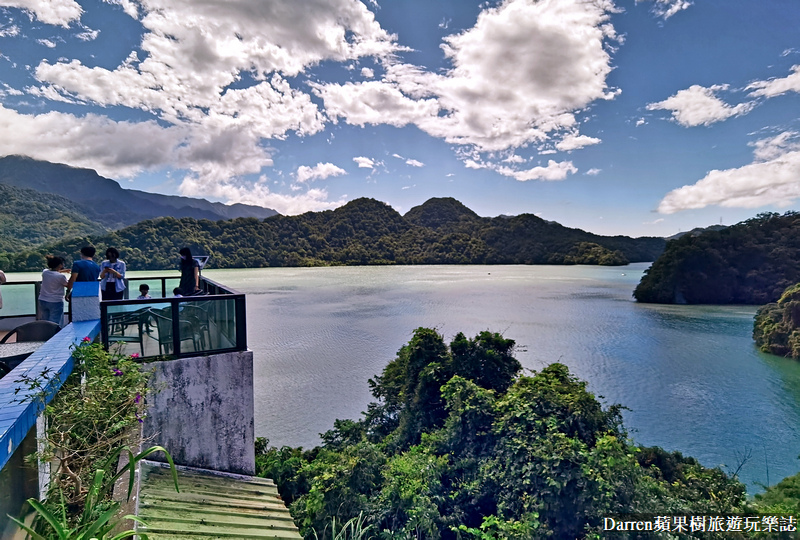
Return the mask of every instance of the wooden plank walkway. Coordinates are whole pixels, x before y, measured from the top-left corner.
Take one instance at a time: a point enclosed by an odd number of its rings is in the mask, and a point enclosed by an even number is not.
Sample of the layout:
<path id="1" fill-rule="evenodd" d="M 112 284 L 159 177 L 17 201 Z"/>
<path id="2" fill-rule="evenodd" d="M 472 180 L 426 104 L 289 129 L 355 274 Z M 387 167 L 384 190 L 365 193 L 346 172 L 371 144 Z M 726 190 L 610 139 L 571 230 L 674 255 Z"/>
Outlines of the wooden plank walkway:
<path id="1" fill-rule="evenodd" d="M 139 526 L 139 530 L 146 533 L 151 540 L 168 540 L 179 539 L 208 540 L 225 538 L 272 539 L 302 539 L 288 511 L 279 496 L 275 484 L 269 479 L 236 475 L 219 475 L 209 471 L 201 471 L 182 468 L 178 471 L 180 493 L 176 492 L 169 468 L 142 462 L 137 516 L 145 522 L 147 526 Z"/>

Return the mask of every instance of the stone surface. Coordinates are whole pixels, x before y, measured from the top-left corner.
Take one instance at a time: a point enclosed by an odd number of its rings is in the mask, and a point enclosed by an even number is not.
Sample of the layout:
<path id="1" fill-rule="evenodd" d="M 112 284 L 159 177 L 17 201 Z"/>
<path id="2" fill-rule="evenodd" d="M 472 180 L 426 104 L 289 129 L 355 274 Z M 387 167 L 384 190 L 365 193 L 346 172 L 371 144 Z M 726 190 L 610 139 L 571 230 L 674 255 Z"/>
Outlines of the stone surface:
<path id="1" fill-rule="evenodd" d="M 167 449 L 177 464 L 207 469 L 250 475 L 255 473 L 254 436 L 253 360 L 252 350 L 155 362 L 146 365 L 143 369 L 151 369 L 153 373 L 147 397 L 147 415 L 144 420 L 143 429 L 146 445 L 161 445 Z"/>

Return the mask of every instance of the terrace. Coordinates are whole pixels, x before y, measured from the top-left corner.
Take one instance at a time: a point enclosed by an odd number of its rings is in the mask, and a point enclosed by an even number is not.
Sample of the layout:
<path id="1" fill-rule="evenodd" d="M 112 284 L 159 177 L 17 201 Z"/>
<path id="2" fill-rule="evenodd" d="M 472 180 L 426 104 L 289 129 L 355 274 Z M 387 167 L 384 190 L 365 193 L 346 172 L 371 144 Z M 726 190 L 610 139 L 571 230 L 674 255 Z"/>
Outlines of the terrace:
<path id="1" fill-rule="evenodd" d="M 107 348 L 119 348 L 123 354 L 137 357 L 151 374 L 151 387 L 159 390 L 147 394 L 147 414 L 142 425 L 142 434 L 149 442 L 167 447 L 178 465 L 245 476 L 254 474 L 253 396 L 252 391 L 252 352 L 247 350 L 245 295 L 201 276 L 201 294 L 189 297 L 174 297 L 169 294 L 179 281 L 172 277 L 129 278 L 127 290 L 137 294 L 141 283 L 149 284 L 151 299 L 99 302 L 96 283 L 76 284 L 65 318 L 69 321 L 64 328 L 0 379 L 0 537 L 5 538 L 13 528 L 6 515 L 19 515 L 28 497 L 44 497 L 47 491 L 48 465 L 40 463 L 38 469 L 24 464 L 24 457 L 36 451 L 37 438 L 43 436 L 41 415 L 44 405 L 54 397 L 75 366 L 70 349 L 86 339 L 97 339 Z M 27 281 L 3 284 L 4 309 L 0 322 L 0 330 L 8 330 L 34 318 L 39 282 Z M 27 389 L 19 382 L 24 376 L 36 377 L 44 373 L 45 391 Z"/>

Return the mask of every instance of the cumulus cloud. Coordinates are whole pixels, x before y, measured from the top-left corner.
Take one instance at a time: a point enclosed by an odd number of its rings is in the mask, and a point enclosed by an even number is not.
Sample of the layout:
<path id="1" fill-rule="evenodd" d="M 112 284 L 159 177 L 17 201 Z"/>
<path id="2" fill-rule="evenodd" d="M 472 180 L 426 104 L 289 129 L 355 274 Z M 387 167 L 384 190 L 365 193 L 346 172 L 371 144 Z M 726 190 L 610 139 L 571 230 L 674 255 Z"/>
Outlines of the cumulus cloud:
<path id="1" fill-rule="evenodd" d="M 787 132 L 774 137 L 755 142 L 754 162 L 742 167 L 723 170 L 712 170 L 703 179 L 692 185 L 687 185 L 669 192 L 658 205 L 658 212 L 670 214 L 684 210 L 702 208 L 712 205 L 717 205 L 725 207 L 756 208 L 768 205 L 775 205 L 779 207 L 789 207 L 800 195 L 800 143 L 797 139 L 797 133 Z"/>
<path id="2" fill-rule="evenodd" d="M 531 2 L 524 0 L 506 0 L 496 7 L 484 9 L 473 28 L 444 38 L 443 51 L 453 67 L 445 73 L 430 73 L 410 64 L 387 64 L 385 77 L 380 81 L 339 84 L 320 84 L 314 88 L 329 115 L 355 125 L 386 123 L 395 126 L 415 125 L 430 135 L 454 144 L 473 146 L 482 151 L 501 151 L 544 140 L 561 129 L 574 133 L 576 122 L 574 114 L 597 100 L 612 99 L 618 92 L 607 86 L 606 79 L 611 70 L 609 54 L 605 44 L 618 38 L 607 17 L 614 9 L 613 2 L 572 0 Z"/>
<path id="3" fill-rule="evenodd" d="M 358 166 L 359 168 L 363 168 L 374 169 L 376 165 L 376 161 L 366 157 L 360 156 L 358 157 L 354 157 L 353 160 Z"/>
<path id="4" fill-rule="evenodd" d="M 223 199 L 233 203 L 249 204 L 271 208 L 285 215 L 295 215 L 310 211 L 319 211 L 333 209 L 343 205 L 347 202 L 345 195 L 339 199 L 331 201 L 326 190 L 322 189 L 309 189 L 301 193 L 291 194 L 286 194 L 271 192 L 264 178 L 254 185 L 241 185 L 232 180 L 217 182 L 208 185 L 194 178 L 188 178 L 183 181 L 186 194 L 192 196 L 208 197 L 210 196 Z"/>
<path id="5" fill-rule="evenodd" d="M 407 159 L 405 162 L 407 165 L 415 167 L 423 167 L 424 163 L 414 159 Z"/>
<path id="6" fill-rule="evenodd" d="M 502 166 L 496 167 L 495 170 L 502 175 L 510 177 L 520 181 L 538 180 L 551 181 L 557 181 L 564 180 L 568 174 L 574 174 L 578 170 L 571 161 L 557 162 L 549 159 L 547 167 L 538 166 L 525 170 L 517 170 Z"/>
<path id="7" fill-rule="evenodd" d="M 331 163 L 319 163 L 313 167 L 303 166 L 299 167 L 296 173 L 296 178 L 297 182 L 303 183 L 311 181 L 326 179 L 332 176 L 337 176 L 347 174 L 345 170 L 338 167 Z"/>
<path id="8" fill-rule="evenodd" d="M 30 16 L 44 23 L 59 26 L 68 27 L 71 22 L 79 20 L 83 12 L 81 7 L 75 0 L 0 0 L 0 6 L 16 8 L 20 8 L 27 12 Z"/>
<path id="9" fill-rule="evenodd" d="M 570 151 L 583 148 L 590 145 L 600 144 L 601 139 L 578 134 L 574 132 L 568 134 L 560 141 L 556 144 L 556 148 L 560 151 Z"/>
<path id="10" fill-rule="evenodd" d="M 674 95 L 661 102 L 647 104 L 647 110 L 666 110 L 671 111 L 672 118 L 681 125 L 688 127 L 703 125 L 707 126 L 734 116 L 745 114 L 753 109 L 754 103 L 742 103 L 735 106 L 728 105 L 716 96 L 717 92 L 728 90 L 728 85 L 714 85 L 710 87 L 704 87 L 697 85 L 693 85 L 687 89 L 679 91 Z"/>
<path id="11" fill-rule="evenodd" d="M 764 97 L 769 98 L 784 94 L 788 92 L 800 92 L 800 65 L 796 65 L 792 67 L 792 73 L 786 77 L 772 79 L 765 81 L 757 81 L 748 85 L 747 89 L 751 90 L 750 95 L 754 97 Z"/>
<path id="12" fill-rule="evenodd" d="M 366 78 L 373 78 L 374 76 L 374 71 L 369 68 L 365 67 L 361 69 L 361 75 Z"/>

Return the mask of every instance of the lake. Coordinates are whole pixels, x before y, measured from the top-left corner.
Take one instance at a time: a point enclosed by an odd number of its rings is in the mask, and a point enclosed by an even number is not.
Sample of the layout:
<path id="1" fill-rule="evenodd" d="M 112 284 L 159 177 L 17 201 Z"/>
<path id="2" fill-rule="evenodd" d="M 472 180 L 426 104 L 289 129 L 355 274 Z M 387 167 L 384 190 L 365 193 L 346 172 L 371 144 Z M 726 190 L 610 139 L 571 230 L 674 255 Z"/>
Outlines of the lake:
<path id="1" fill-rule="evenodd" d="M 205 276 L 247 293 L 249 347 L 255 352 L 255 435 L 269 438 L 271 444 L 310 447 L 320 443 L 318 434 L 331 428 L 335 418 L 357 418 L 372 398 L 366 379 L 380 373 L 418 326 L 435 327 L 448 341 L 459 331 L 471 337 L 482 330 L 496 331 L 517 342 L 516 356 L 526 370 L 538 370 L 552 362 L 562 362 L 607 404 L 618 403 L 630 408 L 624 412 L 625 424 L 635 442 L 684 452 L 707 466 L 737 467 L 739 455 L 752 454 L 739 475 L 752 493 L 759 490 L 757 483 L 773 483 L 800 470 L 800 363 L 759 353 L 751 339 L 754 306 L 669 306 L 638 304 L 630 296 L 648 263 L 617 267 L 563 266 L 432 266 L 289 268 L 206 270 Z M 9 278 L 30 279 L 30 274 L 17 274 Z"/>

